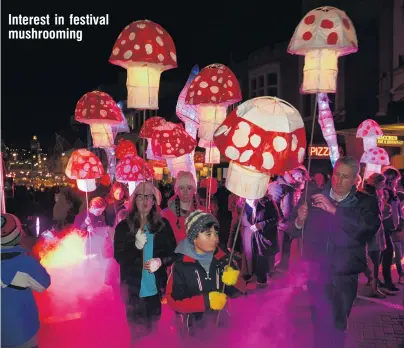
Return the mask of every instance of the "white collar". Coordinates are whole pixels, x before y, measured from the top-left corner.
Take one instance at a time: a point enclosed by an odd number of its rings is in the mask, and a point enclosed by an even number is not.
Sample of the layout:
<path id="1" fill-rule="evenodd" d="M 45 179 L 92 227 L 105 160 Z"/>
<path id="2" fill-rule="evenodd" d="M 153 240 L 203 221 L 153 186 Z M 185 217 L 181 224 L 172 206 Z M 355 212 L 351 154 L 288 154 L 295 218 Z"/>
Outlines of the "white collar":
<path id="1" fill-rule="evenodd" d="M 335 201 L 339 203 L 340 202 L 341 202 L 347 198 L 350 193 L 349 191 L 345 196 L 341 196 L 343 197 L 337 195 L 332 189 L 331 187 L 330 192 L 330 197 Z"/>

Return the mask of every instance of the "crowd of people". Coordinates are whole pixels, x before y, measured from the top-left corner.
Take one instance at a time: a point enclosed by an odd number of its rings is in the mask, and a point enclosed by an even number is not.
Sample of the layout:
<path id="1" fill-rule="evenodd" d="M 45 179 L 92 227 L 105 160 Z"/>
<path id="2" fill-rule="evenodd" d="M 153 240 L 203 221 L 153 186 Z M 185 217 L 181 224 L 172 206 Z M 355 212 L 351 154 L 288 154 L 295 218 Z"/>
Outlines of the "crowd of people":
<path id="1" fill-rule="evenodd" d="M 266 196 L 255 200 L 241 198 L 227 191 L 223 182 L 198 186 L 190 172 L 180 172 L 173 185 L 155 185 L 151 182 L 139 183 L 130 198 L 125 185 L 115 183 L 101 195 L 98 191 L 91 198 L 87 208 L 85 202 L 79 207 L 64 189 L 56 192 L 53 213 L 55 231 L 61 231 L 71 225 L 102 241 L 94 246 L 109 262 L 105 282 L 112 287 L 115 295 L 124 301 L 132 340 L 138 342 L 153 331 L 162 311 L 162 303 L 166 303 L 176 314 L 181 333 L 197 336 L 209 322 L 216 320 L 218 312 L 223 310 L 219 324 L 226 322 L 227 302 L 229 297 L 244 295 L 258 288 L 265 288 L 278 277 L 288 273 L 293 265 L 299 265 L 299 271 L 305 275 L 304 290 L 310 294 L 315 343 L 315 347 L 342 347 L 348 318 L 358 290 L 358 275 L 363 272 L 368 279 L 369 295 L 381 299 L 393 295 L 399 288 L 393 283 L 392 264 L 396 265 L 400 284 L 404 284 L 404 275 L 401 263 L 404 249 L 404 189 L 400 171 L 392 167 L 385 168 L 381 174 L 375 173 L 364 182 L 360 180 L 360 165 L 352 157 L 342 157 L 337 162 L 330 177 L 317 172 L 312 178 L 303 165 L 273 179 L 269 185 Z M 17 248 L 19 239 L 10 244 L 9 231 L 4 228 L 2 218 L 2 268 L 11 263 L 10 253 L 23 253 Z M 10 347 L 36 347 L 25 334 L 19 341 L 13 338 L 14 333 L 10 330 L 9 341 Z M 9 289 L 17 277 L 18 268 L 10 266 L 9 282 L 2 281 L 9 297 L 16 289 Z M 31 274 L 33 281 L 24 284 L 23 288 L 39 289 L 29 284 L 42 283 Z M 383 283 L 379 278 L 380 265 L 382 269 Z"/>

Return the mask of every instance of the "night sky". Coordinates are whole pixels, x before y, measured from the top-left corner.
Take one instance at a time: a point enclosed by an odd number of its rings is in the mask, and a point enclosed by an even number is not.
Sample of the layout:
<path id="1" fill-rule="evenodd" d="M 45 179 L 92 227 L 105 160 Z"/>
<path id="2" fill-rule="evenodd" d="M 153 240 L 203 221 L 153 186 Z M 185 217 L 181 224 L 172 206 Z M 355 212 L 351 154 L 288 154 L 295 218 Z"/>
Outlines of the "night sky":
<path id="1" fill-rule="evenodd" d="M 149 19 L 162 25 L 172 37 L 176 45 L 179 68 L 163 73 L 161 78 L 180 81 L 185 83 L 192 65 L 198 64 L 201 68 L 212 63 L 228 64 L 231 54 L 234 60 L 239 61 L 246 58 L 249 52 L 268 44 L 290 39 L 296 26 L 301 18 L 300 1 L 295 0 L 283 1 L 254 0 L 178 1 L 96 1 L 84 0 L 78 2 L 33 1 L 2 1 L 2 115 L 1 134 L 7 146 L 28 147 L 30 140 L 35 133 L 41 142 L 42 147 L 46 152 L 54 143 L 55 133 L 61 134 L 72 142 L 75 136 L 70 129 L 70 118 L 74 113 L 75 105 L 81 96 L 103 84 L 113 84 L 117 82 L 118 75 L 123 69 L 108 62 L 115 40 L 123 28 L 131 22 L 140 19 Z M 9 40 L 8 30 L 17 28 L 8 26 L 8 17 L 10 13 L 14 15 L 36 15 L 40 16 L 57 14 L 65 16 L 67 22 L 69 14 L 80 15 L 110 15 L 110 26 L 98 26 L 66 27 L 83 30 L 83 42 L 72 40 Z M 170 104 L 174 113 L 176 100 L 171 100 Z M 34 27 L 39 30 L 45 27 Z M 47 29 L 61 29 L 56 27 Z"/>

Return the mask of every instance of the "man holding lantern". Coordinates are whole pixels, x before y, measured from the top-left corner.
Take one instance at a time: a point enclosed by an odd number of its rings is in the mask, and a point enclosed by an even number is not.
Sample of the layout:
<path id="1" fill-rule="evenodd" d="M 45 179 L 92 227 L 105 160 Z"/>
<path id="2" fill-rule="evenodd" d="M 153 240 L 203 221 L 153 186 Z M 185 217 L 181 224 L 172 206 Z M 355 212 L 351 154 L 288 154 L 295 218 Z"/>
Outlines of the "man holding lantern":
<path id="1" fill-rule="evenodd" d="M 358 283 L 358 275 L 366 268 L 366 257 L 365 248 L 366 242 L 370 241 L 377 232 L 381 223 L 377 202 L 369 196 L 357 194 L 355 183 L 359 172 L 359 163 L 351 157 L 341 157 L 337 161 L 332 174 L 331 186 L 326 186 L 322 192 L 310 196 L 306 202 L 301 198 L 291 215 L 288 232 L 292 237 L 303 237 L 303 260 L 308 264 L 308 288 L 311 299 L 312 318 L 314 326 L 314 335 L 315 347 L 344 347 L 344 332 L 347 328 L 347 321 L 357 293 Z"/>

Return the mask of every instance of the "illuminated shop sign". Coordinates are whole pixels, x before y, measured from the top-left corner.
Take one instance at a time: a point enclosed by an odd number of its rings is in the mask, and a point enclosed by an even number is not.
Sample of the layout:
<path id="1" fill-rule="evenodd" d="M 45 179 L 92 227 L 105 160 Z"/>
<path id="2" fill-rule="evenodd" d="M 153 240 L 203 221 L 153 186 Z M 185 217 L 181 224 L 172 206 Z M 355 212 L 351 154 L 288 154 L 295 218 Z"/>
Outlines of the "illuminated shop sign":
<path id="1" fill-rule="evenodd" d="M 377 140 L 377 145 L 384 146 L 404 146 L 404 137 L 402 136 L 397 136 L 386 135 L 379 137 Z"/>

